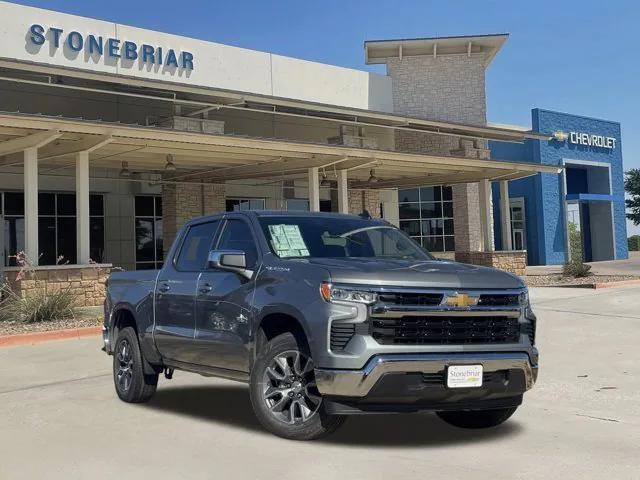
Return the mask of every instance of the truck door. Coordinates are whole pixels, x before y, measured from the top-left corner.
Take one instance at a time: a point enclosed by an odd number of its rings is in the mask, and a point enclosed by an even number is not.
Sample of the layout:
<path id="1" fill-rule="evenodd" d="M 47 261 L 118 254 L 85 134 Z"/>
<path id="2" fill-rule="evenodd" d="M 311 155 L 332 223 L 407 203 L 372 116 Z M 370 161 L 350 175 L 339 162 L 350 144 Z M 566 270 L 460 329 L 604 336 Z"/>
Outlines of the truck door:
<path id="1" fill-rule="evenodd" d="M 220 221 L 216 220 L 193 225 L 186 231 L 181 245 L 173 259 L 167 259 L 163 268 L 159 274 L 155 292 L 155 322 L 154 339 L 159 352 L 166 358 L 183 362 L 194 363 L 193 345 L 195 329 L 195 301 L 198 284 L 198 279 L 204 266 Z"/>
<path id="2" fill-rule="evenodd" d="M 249 342 L 251 322 L 251 306 L 254 282 L 235 272 L 208 267 L 200 276 L 196 304 L 196 342 L 199 356 L 198 363 L 213 367 L 246 372 L 249 367 Z M 216 250 L 237 250 L 245 253 L 247 269 L 257 270 L 258 252 L 254 236 L 250 224 L 242 218 L 230 218 L 225 221 L 216 246 Z"/>

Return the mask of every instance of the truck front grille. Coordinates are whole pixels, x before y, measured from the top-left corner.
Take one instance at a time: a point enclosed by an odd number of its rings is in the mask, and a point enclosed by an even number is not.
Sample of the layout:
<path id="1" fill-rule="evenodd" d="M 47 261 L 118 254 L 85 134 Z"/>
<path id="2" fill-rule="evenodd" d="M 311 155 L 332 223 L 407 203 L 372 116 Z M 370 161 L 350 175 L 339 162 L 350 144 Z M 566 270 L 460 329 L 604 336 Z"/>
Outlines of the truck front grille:
<path id="1" fill-rule="evenodd" d="M 378 297 L 379 301 L 386 304 L 408 306 L 406 305 L 417 306 L 438 306 L 442 301 L 443 297 L 443 293 L 425 293 L 403 292 L 385 292 L 379 294 Z"/>
<path id="2" fill-rule="evenodd" d="M 520 328 L 518 318 L 505 316 L 464 316 L 423 315 L 419 316 L 409 316 L 384 318 L 380 317 L 371 317 L 370 321 L 372 337 L 380 344 L 389 345 L 426 345 L 461 344 L 490 344 L 515 343 L 519 342 Z"/>
<path id="3" fill-rule="evenodd" d="M 520 303 L 519 294 L 506 294 L 492 293 L 490 294 L 481 294 L 478 302 L 478 306 L 489 307 L 518 307 Z"/>
<path id="4" fill-rule="evenodd" d="M 330 350 L 338 352 L 343 351 L 348 343 L 354 335 L 356 327 L 354 323 L 340 323 L 334 322 L 331 324 L 330 339 Z"/>

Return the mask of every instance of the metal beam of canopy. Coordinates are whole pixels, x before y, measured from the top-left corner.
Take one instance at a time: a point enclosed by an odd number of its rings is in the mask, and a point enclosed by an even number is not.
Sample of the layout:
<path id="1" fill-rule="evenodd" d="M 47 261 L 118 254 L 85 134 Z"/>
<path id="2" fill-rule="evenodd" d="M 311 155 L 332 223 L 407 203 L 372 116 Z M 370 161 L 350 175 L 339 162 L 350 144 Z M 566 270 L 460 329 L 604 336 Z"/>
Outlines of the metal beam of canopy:
<path id="1" fill-rule="evenodd" d="M 174 154 L 179 148 L 202 155 L 202 170 L 218 180 L 251 178 L 251 176 L 276 176 L 283 173 L 283 166 L 270 165 L 262 167 L 263 160 L 281 157 L 289 162 L 284 171 L 291 173 L 302 172 L 311 167 L 326 168 L 331 165 L 337 170 L 340 162 L 346 165 L 347 160 L 357 164 L 350 166 L 356 179 L 366 165 L 375 165 L 386 177 L 377 175 L 384 180 L 403 179 L 403 183 L 412 177 L 419 181 L 429 172 L 442 172 L 442 179 L 448 174 L 444 171 L 474 173 L 472 181 L 484 178 L 499 179 L 512 179 L 540 172 L 559 173 L 558 167 L 530 163 L 488 160 L 470 158 L 358 148 L 282 139 L 269 139 L 228 135 L 214 135 L 111 123 L 18 114 L 0 114 L 0 133 L 6 128 L 23 130 L 25 136 L 53 130 L 57 130 L 78 140 L 84 135 L 112 135 L 112 143 L 104 146 L 105 150 L 120 145 L 145 154 L 148 148 L 158 148 L 158 154 L 151 154 L 143 161 L 149 170 L 162 170 L 167 158 L 159 149 Z M 232 162 L 224 160 L 224 152 L 248 155 L 246 165 L 238 165 L 236 171 L 213 171 Z M 460 182 L 460 174 L 452 175 L 451 182 Z M 488 170 L 492 174 L 488 177 L 483 173 Z M 115 168 L 120 160 L 114 159 Z M 242 158 L 237 158 L 238 163 L 242 163 Z M 360 168 L 356 162 L 362 162 Z M 367 188 L 382 188 L 371 186 Z"/>

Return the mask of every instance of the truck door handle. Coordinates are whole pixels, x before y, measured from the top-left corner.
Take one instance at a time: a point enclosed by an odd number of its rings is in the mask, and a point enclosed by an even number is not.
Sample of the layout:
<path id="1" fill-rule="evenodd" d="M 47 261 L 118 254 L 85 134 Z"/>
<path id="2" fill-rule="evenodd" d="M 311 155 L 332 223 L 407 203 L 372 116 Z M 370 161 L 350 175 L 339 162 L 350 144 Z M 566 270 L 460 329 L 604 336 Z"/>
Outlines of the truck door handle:
<path id="1" fill-rule="evenodd" d="M 202 293 L 207 293 L 212 291 L 213 290 L 213 286 L 211 284 L 207 283 L 206 283 L 198 289 Z"/>
<path id="2" fill-rule="evenodd" d="M 158 288 L 159 292 L 163 293 L 169 291 L 170 289 L 170 285 L 167 283 L 163 283 L 158 286 Z"/>

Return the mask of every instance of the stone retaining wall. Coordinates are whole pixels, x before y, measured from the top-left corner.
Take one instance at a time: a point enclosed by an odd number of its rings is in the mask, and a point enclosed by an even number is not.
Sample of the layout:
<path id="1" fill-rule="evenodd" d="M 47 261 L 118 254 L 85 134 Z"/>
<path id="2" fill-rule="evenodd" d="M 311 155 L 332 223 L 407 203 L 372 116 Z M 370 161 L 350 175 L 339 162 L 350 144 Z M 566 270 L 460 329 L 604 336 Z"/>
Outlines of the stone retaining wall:
<path id="1" fill-rule="evenodd" d="M 521 276 L 525 276 L 526 260 L 526 251 L 504 251 L 482 252 L 456 252 L 455 259 L 458 262 L 491 267 L 503 270 Z"/>
<path id="2" fill-rule="evenodd" d="M 53 292 L 68 288 L 77 297 L 77 307 L 99 306 L 103 304 L 105 296 L 105 283 L 112 266 L 107 264 L 82 266 L 78 265 L 63 265 L 55 267 L 36 267 L 21 279 L 17 279 L 19 275 L 19 269 L 7 268 L 6 277 L 8 283 L 14 291 L 25 297 L 42 288 L 47 292 Z"/>

